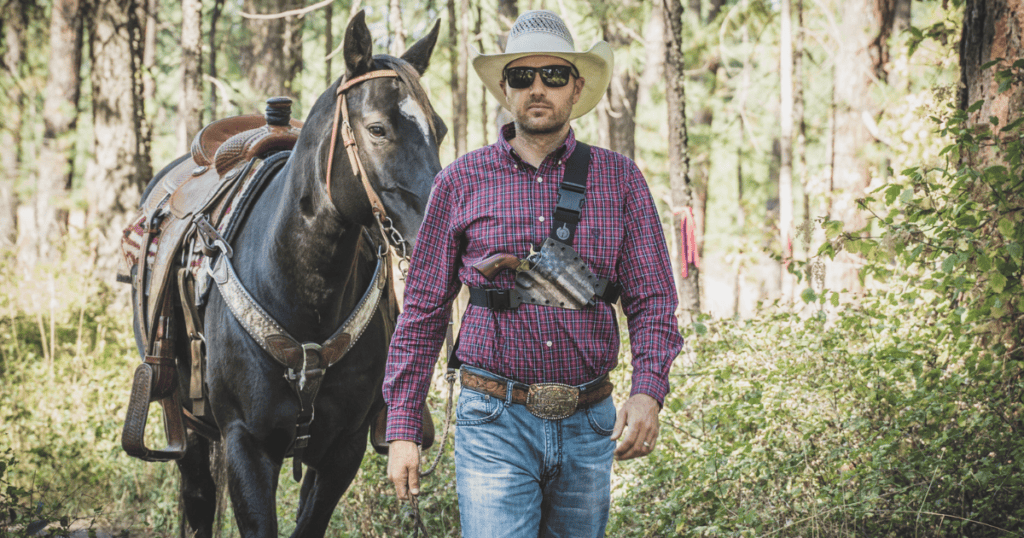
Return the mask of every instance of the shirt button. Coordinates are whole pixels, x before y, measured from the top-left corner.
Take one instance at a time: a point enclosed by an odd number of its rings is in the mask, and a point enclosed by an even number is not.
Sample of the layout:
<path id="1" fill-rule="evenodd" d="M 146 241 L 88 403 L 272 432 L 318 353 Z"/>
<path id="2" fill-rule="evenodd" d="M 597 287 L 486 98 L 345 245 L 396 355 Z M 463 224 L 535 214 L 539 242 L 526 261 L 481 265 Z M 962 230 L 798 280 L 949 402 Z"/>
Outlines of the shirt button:
<path id="1" fill-rule="evenodd" d="M 539 216 L 538 219 L 540 222 L 544 222 L 545 218 L 544 216 Z"/>
<path id="2" fill-rule="evenodd" d="M 549 348 L 553 346 L 553 342 L 551 341 L 546 341 L 545 344 Z"/>
<path id="3" fill-rule="evenodd" d="M 540 176 L 539 175 L 536 179 L 536 180 L 538 183 L 542 183 L 543 182 L 543 178 Z"/>

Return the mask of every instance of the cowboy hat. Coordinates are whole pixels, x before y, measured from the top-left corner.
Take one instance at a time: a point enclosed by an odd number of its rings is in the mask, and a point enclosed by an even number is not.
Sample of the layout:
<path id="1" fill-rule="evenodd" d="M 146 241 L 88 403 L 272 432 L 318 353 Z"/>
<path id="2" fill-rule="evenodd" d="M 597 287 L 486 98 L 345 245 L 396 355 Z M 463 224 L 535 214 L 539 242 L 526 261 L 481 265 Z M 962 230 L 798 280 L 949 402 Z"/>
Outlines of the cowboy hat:
<path id="1" fill-rule="evenodd" d="M 555 13 L 545 10 L 524 11 L 511 28 L 505 52 L 497 54 L 482 54 L 472 47 L 472 64 L 479 77 L 497 101 L 507 108 L 506 97 L 500 85 L 505 67 L 514 60 L 529 56 L 551 56 L 561 58 L 575 65 L 585 83 L 580 99 L 573 107 L 570 120 L 584 115 L 594 108 L 605 94 L 611 78 L 613 63 L 613 55 L 610 46 L 604 41 L 597 41 L 587 52 L 577 52 L 571 35 L 562 19 Z"/>

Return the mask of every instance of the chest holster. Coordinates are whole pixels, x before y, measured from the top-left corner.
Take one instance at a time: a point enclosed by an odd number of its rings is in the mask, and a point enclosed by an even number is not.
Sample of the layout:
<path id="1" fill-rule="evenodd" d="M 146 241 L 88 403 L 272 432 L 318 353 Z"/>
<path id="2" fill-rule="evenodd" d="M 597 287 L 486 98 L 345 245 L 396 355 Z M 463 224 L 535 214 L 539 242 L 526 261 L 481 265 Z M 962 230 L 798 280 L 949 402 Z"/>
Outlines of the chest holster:
<path id="1" fill-rule="evenodd" d="M 598 300 L 611 304 L 617 301 L 621 292 L 619 284 L 593 274 L 572 247 L 573 242 L 585 203 L 586 186 L 591 154 L 590 146 L 578 141 L 575 149 L 566 162 L 563 179 L 558 189 L 558 198 L 552 218 L 551 230 L 541 249 L 540 258 L 543 262 L 535 264 L 534 269 L 517 274 L 516 287 L 511 289 L 493 289 L 470 287 L 470 304 L 496 310 L 508 310 L 517 308 L 522 302 L 556 307 L 573 308 L 567 305 L 592 306 Z M 559 280 L 561 293 L 556 293 L 546 297 L 532 291 L 536 282 Z M 567 270 L 573 263 L 579 266 Z"/>

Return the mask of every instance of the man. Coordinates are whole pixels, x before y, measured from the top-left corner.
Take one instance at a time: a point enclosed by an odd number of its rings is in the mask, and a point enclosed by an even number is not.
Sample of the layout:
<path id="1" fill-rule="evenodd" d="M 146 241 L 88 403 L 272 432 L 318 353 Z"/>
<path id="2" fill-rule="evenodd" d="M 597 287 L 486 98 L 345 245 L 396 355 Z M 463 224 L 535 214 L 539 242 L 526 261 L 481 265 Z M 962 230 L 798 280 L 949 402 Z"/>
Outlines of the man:
<path id="1" fill-rule="evenodd" d="M 463 537 L 603 537 L 609 511 L 611 462 L 648 455 L 656 446 L 659 407 L 668 391 L 669 366 L 683 345 L 674 316 L 677 300 L 661 225 L 646 182 L 633 162 L 614 152 L 577 143 L 569 121 L 589 112 L 605 94 L 612 70 L 611 48 L 602 40 L 586 52 L 577 52 L 564 22 L 551 11 L 529 11 L 515 21 L 504 54 L 476 55 L 472 63 L 479 76 L 514 116 L 495 144 L 462 156 L 438 175 L 418 238 L 405 291 L 405 307 L 392 340 L 383 390 L 389 409 L 387 438 L 390 443 L 389 475 L 401 500 L 418 495 L 421 416 L 432 368 L 443 340 L 452 302 L 463 284 L 471 288 L 471 304 L 463 318 L 458 349 L 462 387 L 456 412 L 455 456 Z M 619 344 L 617 323 L 612 305 L 618 287 L 630 330 L 633 372 L 630 396 L 616 415 L 607 374 L 616 366 Z M 474 266 L 494 255 L 503 253 L 526 259 L 518 271 L 499 271 L 492 281 Z M 581 282 L 564 295 L 551 295 L 552 282 Z M 571 207 L 573 180 L 585 201 Z M 559 264 L 556 252 L 578 254 Z M 583 299 L 577 304 L 566 304 L 573 292 Z"/>

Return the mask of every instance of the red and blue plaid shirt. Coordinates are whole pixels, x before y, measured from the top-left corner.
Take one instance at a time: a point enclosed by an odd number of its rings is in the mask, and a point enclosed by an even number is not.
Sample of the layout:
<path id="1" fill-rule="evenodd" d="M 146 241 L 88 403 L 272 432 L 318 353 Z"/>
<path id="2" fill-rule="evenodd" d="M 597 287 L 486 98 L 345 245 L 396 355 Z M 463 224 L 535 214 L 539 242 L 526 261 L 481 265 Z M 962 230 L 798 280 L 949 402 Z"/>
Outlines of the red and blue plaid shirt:
<path id="1" fill-rule="evenodd" d="M 563 145 L 545 159 L 538 170 L 520 159 L 507 140 L 515 137 L 514 124 L 508 124 L 496 143 L 460 157 L 437 176 L 415 247 L 405 289 L 404 307 L 391 342 L 383 390 L 389 409 L 387 439 L 421 440 L 421 416 L 431 374 L 446 333 L 452 303 L 462 286 L 509 289 L 514 287 L 515 271 L 503 271 L 490 282 L 471 266 L 494 254 L 507 253 L 525 259 L 532 245 L 538 250 L 548 234 L 566 159 L 577 147 L 572 129 Z M 669 390 L 668 369 L 684 344 L 674 314 L 677 298 L 661 223 L 645 179 L 632 161 L 616 152 L 593 147 L 586 190 L 586 200 L 573 245 L 595 274 L 622 285 L 621 300 L 630 331 L 633 370 L 631 394 L 646 393 L 661 403 Z M 513 310 L 497 311 L 470 305 L 464 315 L 460 332 L 459 357 L 464 363 L 528 384 L 551 382 L 579 385 L 609 372 L 617 365 L 619 334 L 615 312 L 608 303 L 598 302 L 596 307 L 576 310 L 524 304 Z"/>

